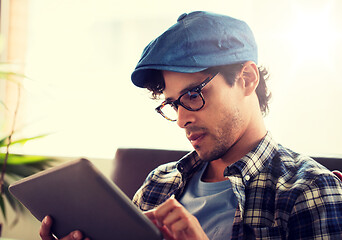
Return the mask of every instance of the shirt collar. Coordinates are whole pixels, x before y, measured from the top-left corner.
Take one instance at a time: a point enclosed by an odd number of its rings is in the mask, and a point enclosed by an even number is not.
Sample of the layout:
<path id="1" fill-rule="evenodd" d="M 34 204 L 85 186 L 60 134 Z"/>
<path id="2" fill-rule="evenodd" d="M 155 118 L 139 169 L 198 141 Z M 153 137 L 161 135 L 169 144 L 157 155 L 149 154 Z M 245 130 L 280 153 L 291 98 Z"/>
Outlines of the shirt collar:
<path id="1" fill-rule="evenodd" d="M 265 136 L 253 150 L 248 153 L 238 161 L 225 169 L 224 174 L 226 176 L 232 175 L 238 173 L 240 173 L 243 178 L 244 183 L 247 184 L 249 180 L 256 176 L 260 172 L 268 165 L 270 160 L 276 153 L 278 148 L 278 144 L 274 141 L 270 133 L 268 131 Z M 193 173 L 197 171 L 198 167 L 202 167 L 205 162 L 200 159 L 196 151 L 192 151 L 179 160 L 177 167 L 178 171 L 184 176 L 191 177 Z"/>
<path id="2" fill-rule="evenodd" d="M 201 160 L 195 150 L 194 150 L 180 159 L 177 164 L 177 168 L 180 173 L 187 178 L 192 176 L 192 174 L 199 168 L 197 167 L 202 167 L 205 162 Z"/>
<path id="3" fill-rule="evenodd" d="M 265 168 L 266 168 L 276 153 L 278 149 L 278 145 L 273 139 L 270 133 L 268 131 L 265 136 L 253 150 L 248 153 L 238 161 L 230 166 L 227 167 L 224 173 L 225 177 L 226 176 L 232 175 L 238 172 L 241 173 L 244 183 L 247 184 L 249 180 L 253 178 L 257 175 Z"/>

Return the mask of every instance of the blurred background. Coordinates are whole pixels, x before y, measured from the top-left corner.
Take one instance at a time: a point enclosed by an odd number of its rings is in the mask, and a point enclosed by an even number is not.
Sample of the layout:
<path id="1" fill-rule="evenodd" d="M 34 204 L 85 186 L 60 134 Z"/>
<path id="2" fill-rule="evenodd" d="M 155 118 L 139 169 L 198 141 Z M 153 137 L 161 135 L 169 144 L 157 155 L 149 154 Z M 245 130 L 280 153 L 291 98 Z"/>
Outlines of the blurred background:
<path id="1" fill-rule="evenodd" d="M 254 32 L 259 49 L 259 65 L 265 66 L 270 72 L 269 88 L 273 94 L 269 113 L 265 118 L 267 128 L 279 143 L 296 151 L 311 155 L 342 155 L 342 85 L 340 69 L 342 65 L 342 0 L 247 0 L 175 1 L 139 0 L 1 0 L 1 62 L 15 62 L 16 68 L 29 77 L 23 80 L 19 118 L 16 124 L 18 135 L 22 137 L 43 134 L 49 135 L 11 150 L 20 153 L 37 155 L 98 158 L 105 159 L 102 169 L 108 175 L 110 163 L 118 147 L 125 147 L 191 150 L 191 146 L 182 131 L 176 124 L 166 121 L 153 110 L 159 103 L 150 99 L 147 91 L 137 88 L 131 83 L 130 76 L 145 46 L 177 21 L 178 16 L 185 12 L 204 10 L 228 15 L 246 21 Z M 2 132 L 10 131 L 11 105 L 15 105 L 13 96 L 17 90 L 0 81 L 0 96 L 9 108 L 8 116 L 2 119 Z M 31 227 L 23 239 L 37 239 L 38 228 Z M 18 227 L 5 233 L 10 237 L 20 237 Z"/>
<path id="2" fill-rule="evenodd" d="M 342 64 L 342 2 L 333 0 L 311 1 L 280 1 L 268 0 L 254 1 L 250 0 L 234 1 L 174 1 L 170 2 L 133 0 L 127 1 L 97 0 L 17 0 L 16 2 L 26 3 L 22 13 L 17 16 L 27 18 L 21 29 L 26 35 L 12 43 L 14 48 L 25 43 L 23 59 L 10 59 L 24 65 L 24 73 L 30 78 L 25 80 L 25 106 L 20 110 L 24 111 L 21 123 L 23 135 L 42 134 L 51 134 L 45 138 L 26 145 L 21 151 L 32 154 L 91 156 L 112 158 L 116 147 L 137 147 L 179 149 L 192 149 L 181 130 L 175 124 L 166 121 L 155 113 L 154 109 L 159 103 L 149 99 L 149 95 L 145 90 L 137 88 L 130 82 L 130 76 L 145 46 L 174 23 L 180 14 L 196 10 L 207 10 L 225 14 L 245 20 L 253 30 L 259 47 L 259 64 L 268 68 L 271 75 L 269 87 L 273 94 L 269 114 L 266 118 L 268 128 L 279 142 L 296 150 L 310 154 L 342 154 L 342 102 L 341 98 L 342 84 L 339 68 Z"/>

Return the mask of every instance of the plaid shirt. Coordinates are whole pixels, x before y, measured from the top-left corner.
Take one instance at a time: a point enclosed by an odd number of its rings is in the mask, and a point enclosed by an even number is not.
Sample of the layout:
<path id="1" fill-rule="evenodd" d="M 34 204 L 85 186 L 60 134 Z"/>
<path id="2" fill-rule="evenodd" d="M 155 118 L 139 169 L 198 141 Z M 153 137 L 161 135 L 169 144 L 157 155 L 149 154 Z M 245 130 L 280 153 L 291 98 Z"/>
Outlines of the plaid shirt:
<path id="1" fill-rule="evenodd" d="M 295 153 L 274 142 L 269 132 L 258 146 L 237 162 L 226 168 L 223 174 L 230 179 L 235 194 L 239 203 L 235 215 L 232 232 L 232 239 L 342 239 L 342 182 L 328 170 L 310 158 Z M 181 195 L 187 182 L 203 163 L 195 152 L 191 152 L 177 162 L 165 164 L 152 171 L 134 197 L 133 202 L 143 211 L 153 209 L 175 194 L 177 199 Z"/>

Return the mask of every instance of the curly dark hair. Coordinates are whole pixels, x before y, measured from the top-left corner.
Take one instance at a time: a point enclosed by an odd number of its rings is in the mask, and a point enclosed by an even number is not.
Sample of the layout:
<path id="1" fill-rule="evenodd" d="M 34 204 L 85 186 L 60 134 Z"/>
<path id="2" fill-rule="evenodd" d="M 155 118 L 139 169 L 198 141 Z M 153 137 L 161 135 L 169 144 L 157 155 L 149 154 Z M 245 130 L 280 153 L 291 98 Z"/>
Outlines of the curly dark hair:
<path id="1" fill-rule="evenodd" d="M 269 91 L 267 87 L 266 82 L 269 78 L 269 74 L 267 68 L 260 66 L 262 67 L 258 67 L 259 75 L 260 76 L 259 83 L 256 89 L 256 93 L 259 101 L 260 110 L 264 116 L 268 114 L 269 108 L 268 103 L 271 97 L 271 93 Z M 241 70 L 244 64 L 232 64 L 230 65 L 216 66 L 207 69 L 201 72 L 208 74 L 214 74 L 218 72 L 224 77 L 227 83 L 232 86 L 236 83 L 237 77 Z M 162 72 L 158 70 L 151 70 L 150 75 L 150 81 L 144 86 L 152 93 L 152 99 L 159 99 L 159 96 L 162 94 L 165 87 L 164 78 L 163 80 Z"/>

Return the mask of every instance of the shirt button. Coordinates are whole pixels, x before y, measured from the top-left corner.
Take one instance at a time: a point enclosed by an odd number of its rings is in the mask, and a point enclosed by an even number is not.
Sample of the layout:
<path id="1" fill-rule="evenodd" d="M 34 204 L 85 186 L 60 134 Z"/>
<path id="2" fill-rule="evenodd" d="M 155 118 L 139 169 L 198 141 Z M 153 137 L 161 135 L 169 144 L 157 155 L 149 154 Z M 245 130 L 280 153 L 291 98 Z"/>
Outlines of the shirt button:
<path id="1" fill-rule="evenodd" d="M 250 180 L 250 176 L 248 175 L 245 176 L 246 181 L 249 181 Z"/>

